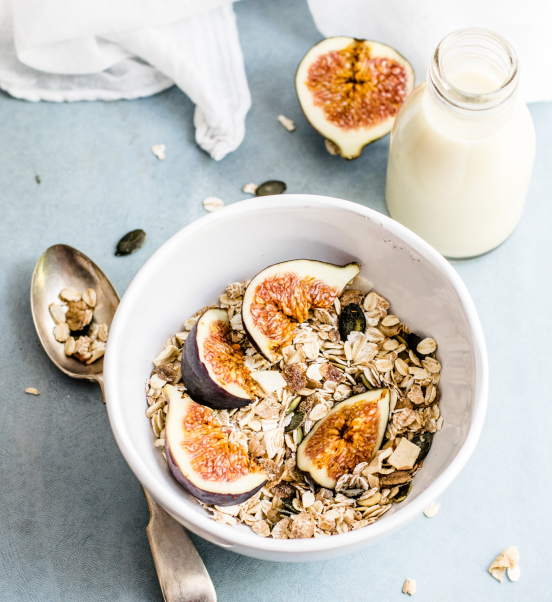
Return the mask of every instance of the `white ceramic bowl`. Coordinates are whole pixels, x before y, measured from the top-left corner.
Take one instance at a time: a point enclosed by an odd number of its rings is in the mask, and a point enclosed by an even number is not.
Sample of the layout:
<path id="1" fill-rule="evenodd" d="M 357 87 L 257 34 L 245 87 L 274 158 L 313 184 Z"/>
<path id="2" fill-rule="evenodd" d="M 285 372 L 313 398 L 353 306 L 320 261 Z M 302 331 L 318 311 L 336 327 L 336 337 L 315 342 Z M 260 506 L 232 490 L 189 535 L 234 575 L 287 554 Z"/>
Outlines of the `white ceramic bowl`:
<path id="1" fill-rule="evenodd" d="M 249 556 L 276 561 L 308 561 L 328 558 L 357 551 L 396 531 L 420 513 L 446 489 L 471 456 L 482 429 L 487 402 L 488 370 L 484 338 L 475 307 L 464 284 L 449 263 L 423 240 L 390 218 L 358 204 L 326 197 L 292 194 L 241 201 L 190 224 L 167 241 L 145 264 L 126 291 L 112 325 L 104 364 L 107 405 L 111 426 L 123 455 L 140 482 L 170 514 L 191 531 L 218 545 Z M 307 258 L 342 264 L 355 260 L 361 263 L 361 275 L 372 282 L 376 290 L 390 300 L 393 312 L 401 317 L 417 334 L 434 336 L 439 343 L 438 356 L 442 364 L 441 410 L 446 420 L 413 484 L 411 495 L 369 527 L 333 537 L 303 540 L 278 540 L 256 536 L 247 526 L 232 527 L 215 522 L 172 477 L 159 451 L 153 447 L 154 438 L 146 413 L 144 386 L 152 367 L 151 361 L 163 347 L 164 341 L 180 329 L 183 322 L 199 308 L 212 303 L 230 282 L 249 279 L 270 264 L 297 258 Z"/>

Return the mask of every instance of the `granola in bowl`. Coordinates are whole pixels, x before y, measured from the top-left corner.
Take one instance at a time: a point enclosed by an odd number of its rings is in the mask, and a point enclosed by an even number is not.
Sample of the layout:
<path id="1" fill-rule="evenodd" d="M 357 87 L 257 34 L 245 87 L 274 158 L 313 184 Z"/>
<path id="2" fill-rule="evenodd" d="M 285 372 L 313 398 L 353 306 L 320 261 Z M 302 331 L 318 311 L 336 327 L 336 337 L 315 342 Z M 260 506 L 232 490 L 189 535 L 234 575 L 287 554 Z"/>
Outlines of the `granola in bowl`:
<path id="1" fill-rule="evenodd" d="M 278 350 L 276 361 L 272 362 L 258 352 L 244 328 L 241 309 L 249 282 L 235 282 L 228 286 L 215 305 L 201 309 L 185 322 L 182 330 L 166 341 L 164 348 L 153 361 L 154 368 L 146 386 L 147 412 L 156 438 L 155 445 L 171 466 L 171 456 L 165 448 L 167 437 L 166 425 L 168 410 L 166 387 L 172 384 L 183 398 L 191 401 L 182 378 L 182 353 L 196 324 L 209 310 L 220 309 L 227 313 L 228 320 L 227 344 L 243 359 L 243 366 L 263 388 L 241 407 L 205 410 L 209 423 L 224 433 L 226 444 L 247 455 L 251 464 L 263 472 L 266 477 L 258 490 L 241 503 L 226 505 L 198 501 L 216 521 L 230 525 L 245 523 L 259 536 L 281 539 L 323 537 L 361 528 L 372 523 L 409 494 L 413 477 L 420 470 L 431 445 L 433 434 L 442 428 L 443 420 L 439 408 L 439 384 L 441 367 L 435 355 L 437 344 L 433 338 L 420 339 L 390 309 L 390 302 L 371 288 L 358 276 L 326 309 L 311 308 L 302 323 L 294 322 L 290 342 Z M 308 472 L 298 468 L 298 448 L 335 411 L 345 407 L 347 401 L 379 390 L 387 392 L 389 402 L 381 442 L 367 460 L 347 465 L 337 476 L 332 488 L 323 486 Z M 346 314 L 350 320 L 358 307 L 361 311 L 362 329 L 342 329 Z"/>

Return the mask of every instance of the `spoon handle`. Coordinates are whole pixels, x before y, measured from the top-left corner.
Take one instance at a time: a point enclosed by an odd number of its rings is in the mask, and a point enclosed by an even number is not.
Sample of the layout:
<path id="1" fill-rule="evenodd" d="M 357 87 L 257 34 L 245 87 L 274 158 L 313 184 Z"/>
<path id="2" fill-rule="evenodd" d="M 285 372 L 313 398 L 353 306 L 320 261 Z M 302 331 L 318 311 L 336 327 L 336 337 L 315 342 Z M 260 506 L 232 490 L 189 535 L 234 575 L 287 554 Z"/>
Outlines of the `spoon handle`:
<path id="1" fill-rule="evenodd" d="M 216 593 L 209 575 L 202 560 L 184 528 L 161 507 L 144 488 L 144 492 L 150 511 L 150 520 L 146 530 L 159 581 L 165 602 L 216 602 Z M 98 375 L 94 378 L 101 386 L 103 400 L 105 404 L 103 375 Z"/>
<path id="2" fill-rule="evenodd" d="M 150 510 L 150 521 L 146 529 L 155 565 L 165 602 L 216 602 L 216 595 L 214 587 L 202 560 L 183 527 L 174 519 L 152 498 L 148 492 L 144 489 L 145 496 Z"/>

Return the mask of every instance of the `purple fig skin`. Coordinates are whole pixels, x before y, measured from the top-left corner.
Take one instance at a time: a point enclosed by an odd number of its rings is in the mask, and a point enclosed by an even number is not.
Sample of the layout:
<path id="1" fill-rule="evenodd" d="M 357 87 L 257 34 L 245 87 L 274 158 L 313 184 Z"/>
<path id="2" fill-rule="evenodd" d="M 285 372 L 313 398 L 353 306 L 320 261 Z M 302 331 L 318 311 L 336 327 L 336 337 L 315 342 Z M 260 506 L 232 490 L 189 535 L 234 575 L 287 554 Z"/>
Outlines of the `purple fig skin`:
<path id="1" fill-rule="evenodd" d="M 251 403 L 252 399 L 238 397 L 231 394 L 213 380 L 204 364 L 200 359 L 199 350 L 197 342 L 197 330 L 198 320 L 187 337 L 184 344 L 181 363 L 182 379 L 185 384 L 187 392 L 195 402 L 213 409 L 229 409 L 245 407 Z"/>
<path id="2" fill-rule="evenodd" d="M 198 487 L 187 478 L 184 475 L 177 464 L 171 452 L 168 440 L 167 441 L 166 452 L 167 462 L 171 472 L 175 478 L 186 490 L 203 503 L 211 504 L 221 506 L 230 506 L 240 504 L 246 501 L 261 489 L 268 481 L 264 481 L 262 484 L 250 491 L 241 493 L 236 495 L 232 494 L 225 494 L 206 491 Z"/>

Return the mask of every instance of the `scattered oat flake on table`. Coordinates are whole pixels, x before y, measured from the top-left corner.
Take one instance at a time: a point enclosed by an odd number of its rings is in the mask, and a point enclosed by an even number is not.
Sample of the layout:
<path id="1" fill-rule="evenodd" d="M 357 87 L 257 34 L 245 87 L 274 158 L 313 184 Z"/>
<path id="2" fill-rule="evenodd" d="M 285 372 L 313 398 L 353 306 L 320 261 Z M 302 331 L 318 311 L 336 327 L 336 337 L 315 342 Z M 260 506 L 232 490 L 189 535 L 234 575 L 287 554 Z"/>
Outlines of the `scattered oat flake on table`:
<path id="1" fill-rule="evenodd" d="M 250 194 L 256 194 L 257 188 L 259 187 L 255 184 L 253 183 L 249 183 L 243 186 L 243 192 Z"/>
<path id="2" fill-rule="evenodd" d="M 520 569 L 519 565 L 516 565 L 516 566 L 510 569 L 509 567 L 507 570 L 507 575 L 509 580 L 513 582 L 517 581 L 519 579 L 520 575 Z"/>
<path id="3" fill-rule="evenodd" d="M 429 518 L 431 518 L 435 516 L 438 512 L 440 507 L 439 503 L 434 502 L 428 506 L 424 511 L 424 515 Z"/>
<path id="4" fill-rule="evenodd" d="M 161 144 L 155 144 L 157 145 L 153 145 L 151 149 L 153 154 L 160 160 L 164 160 L 165 158 L 165 145 Z"/>
<path id="5" fill-rule="evenodd" d="M 519 560 L 519 554 L 515 546 L 511 546 L 499 554 L 490 567 L 489 571 L 493 577 L 502 583 L 504 577 L 504 573 L 507 569 L 512 570 L 517 567 Z M 519 573 L 518 571 L 517 578 L 519 578 Z M 516 577 L 515 573 L 513 577 Z"/>
<path id="6" fill-rule="evenodd" d="M 407 579 L 404 584 L 402 590 L 403 593 L 412 596 L 415 594 L 416 590 L 416 581 L 413 579 Z"/>
<path id="7" fill-rule="evenodd" d="M 293 121 L 283 115 L 278 115 L 278 120 L 285 129 L 291 132 L 295 130 L 295 125 Z"/>
<path id="8" fill-rule="evenodd" d="M 26 393 L 34 395 L 39 395 L 40 393 L 40 391 L 35 388 L 31 387 L 29 387 L 25 389 L 25 391 Z"/>
<path id="9" fill-rule="evenodd" d="M 214 197 L 207 197 L 203 202 L 204 209 L 209 212 L 213 212 L 220 209 L 224 207 L 224 202 L 220 198 Z"/>

